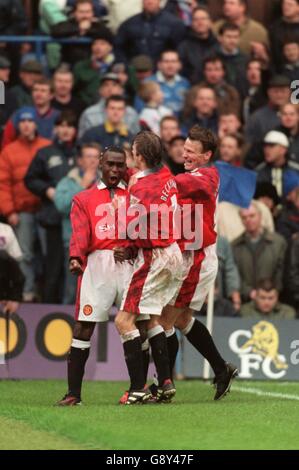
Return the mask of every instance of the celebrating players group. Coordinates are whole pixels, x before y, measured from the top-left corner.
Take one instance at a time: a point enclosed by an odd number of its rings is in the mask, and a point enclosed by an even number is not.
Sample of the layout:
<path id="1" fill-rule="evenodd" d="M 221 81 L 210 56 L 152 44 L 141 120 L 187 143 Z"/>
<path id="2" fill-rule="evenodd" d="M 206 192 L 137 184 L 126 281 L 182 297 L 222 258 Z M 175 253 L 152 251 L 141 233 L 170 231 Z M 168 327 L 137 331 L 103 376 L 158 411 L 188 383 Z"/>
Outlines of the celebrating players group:
<path id="1" fill-rule="evenodd" d="M 74 197 L 71 214 L 72 234 L 70 245 L 70 269 L 78 278 L 74 333 L 68 360 L 68 393 L 57 404 L 61 406 L 81 405 L 81 391 L 85 365 L 89 354 L 91 337 L 96 323 L 108 320 L 111 307 L 114 303 L 120 309 L 114 321 L 123 346 L 125 359 L 130 379 L 130 386 L 120 399 L 120 404 L 127 404 L 171 402 L 176 392 L 172 377 L 178 346 L 175 328 L 179 328 L 191 343 L 209 362 L 215 374 L 215 401 L 225 396 L 238 369 L 233 365 L 226 363 L 218 351 L 209 332 L 203 324 L 193 317 L 194 312 L 200 310 L 216 277 L 218 266 L 216 243 L 215 215 L 219 185 L 219 177 L 217 169 L 209 163 L 217 148 L 217 140 L 212 132 L 195 125 L 189 133 L 184 146 L 184 163 L 186 172 L 175 177 L 163 163 L 165 152 L 160 138 L 151 131 L 143 131 L 135 136 L 132 147 L 135 172 L 126 168 L 126 155 L 122 148 L 110 147 L 104 150 L 100 162 L 101 180 L 90 189 L 80 192 Z M 156 378 L 150 387 L 146 386 L 150 351 L 156 368 Z"/>

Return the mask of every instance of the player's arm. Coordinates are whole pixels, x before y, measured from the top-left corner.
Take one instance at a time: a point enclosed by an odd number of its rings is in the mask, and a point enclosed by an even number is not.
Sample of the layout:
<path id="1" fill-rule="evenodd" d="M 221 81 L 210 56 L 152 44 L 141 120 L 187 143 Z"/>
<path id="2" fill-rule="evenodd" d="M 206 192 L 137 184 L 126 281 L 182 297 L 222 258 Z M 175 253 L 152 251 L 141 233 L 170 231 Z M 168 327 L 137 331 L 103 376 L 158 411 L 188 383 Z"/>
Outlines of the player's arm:
<path id="1" fill-rule="evenodd" d="M 75 274 L 79 274 L 83 271 L 83 267 L 87 256 L 89 251 L 91 236 L 91 229 L 89 217 L 82 202 L 76 196 L 73 200 L 70 217 L 71 221 L 72 229 L 72 234 L 70 242 L 70 257 L 69 268 L 71 272 Z"/>
<path id="2" fill-rule="evenodd" d="M 214 197 L 218 190 L 219 180 L 218 174 L 215 172 L 204 173 L 199 169 L 200 175 L 196 176 L 192 174 L 180 174 L 175 177 L 177 184 L 180 197 L 184 199 L 198 197 L 202 199 L 209 199 L 212 197 Z"/>

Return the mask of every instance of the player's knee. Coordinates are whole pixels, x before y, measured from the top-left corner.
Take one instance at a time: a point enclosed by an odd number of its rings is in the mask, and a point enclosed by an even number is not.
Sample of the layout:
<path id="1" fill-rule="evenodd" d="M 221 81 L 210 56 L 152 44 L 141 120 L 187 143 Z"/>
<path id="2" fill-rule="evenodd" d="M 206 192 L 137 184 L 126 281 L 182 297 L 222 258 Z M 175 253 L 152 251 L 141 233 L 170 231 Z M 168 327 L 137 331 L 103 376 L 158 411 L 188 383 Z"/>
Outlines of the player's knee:
<path id="1" fill-rule="evenodd" d="M 134 326 L 134 319 L 133 315 L 130 315 L 125 312 L 119 312 L 116 317 L 115 320 L 115 325 L 119 334 L 121 335 L 131 331 Z"/>
<path id="2" fill-rule="evenodd" d="M 175 323 L 175 327 L 181 330 L 184 330 L 189 324 L 192 318 L 192 313 L 190 312 L 185 312 L 185 313 L 178 316 Z"/>
<path id="3" fill-rule="evenodd" d="M 91 338 L 93 331 L 94 331 L 95 323 L 87 322 L 76 322 L 74 326 L 73 334 L 74 338 L 84 341 L 89 341 Z"/>
<path id="4" fill-rule="evenodd" d="M 160 325 L 160 319 L 159 317 L 155 315 L 151 315 L 150 320 L 148 320 L 147 326 L 147 330 L 149 330 L 155 327 Z"/>

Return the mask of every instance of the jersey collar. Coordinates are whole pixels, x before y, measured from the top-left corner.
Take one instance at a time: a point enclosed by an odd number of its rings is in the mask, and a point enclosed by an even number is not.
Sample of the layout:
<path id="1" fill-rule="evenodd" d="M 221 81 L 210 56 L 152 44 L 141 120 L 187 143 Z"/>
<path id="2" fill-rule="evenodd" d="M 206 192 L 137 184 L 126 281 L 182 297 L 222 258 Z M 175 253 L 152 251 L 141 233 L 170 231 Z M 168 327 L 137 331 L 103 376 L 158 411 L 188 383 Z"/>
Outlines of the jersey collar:
<path id="1" fill-rule="evenodd" d="M 100 181 L 97 186 L 97 187 L 99 190 L 108 189 L 104 182 L 102 181 Z M 117 188 L 125 190 L 126 188 L 126 186 L 124 182 L 122 181 L 120 181 L 117 186 Z"/>

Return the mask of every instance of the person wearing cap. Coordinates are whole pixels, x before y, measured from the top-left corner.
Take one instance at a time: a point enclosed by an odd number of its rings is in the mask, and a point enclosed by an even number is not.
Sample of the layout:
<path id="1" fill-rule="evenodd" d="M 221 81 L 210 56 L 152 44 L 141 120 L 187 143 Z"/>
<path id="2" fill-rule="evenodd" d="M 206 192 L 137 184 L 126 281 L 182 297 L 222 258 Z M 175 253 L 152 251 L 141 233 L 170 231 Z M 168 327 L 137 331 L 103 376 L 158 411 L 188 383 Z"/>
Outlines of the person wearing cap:
<path id="1" fill-rule="evenodd" d="M 278 211 L 278 207 L 281 202 L 281 198 L 278 196 L 277 191 L 274 185 L 268 182 L 260 182 L 262 183 L 257 183 L 256 187 L 256 191 L 253 199 L 265 205 L 271 212 L 274 218 L 277 216 Z"/>
<path id="2" fill-rule="evenodd" d="M 16 113 L 15 119 L 17 132 L 17 136 L 16 140 L 5 147 L 0 156 L 0 212 L 6 216 L 8 222 L 15 230 L 23 255 L 21 266 L 23 272 L 26 278 L 24 289 L 24 299 L 28 301 L 33 300 L 35 292 L 34 253 L 34 244 L 36 229 L 36 220 L 35 215 L 39 206 L 39 199 L 35 196 L 25 187 L 24 180 L 27 171 L 37 151 L 49 145 L 50 141 L 38 135 L 37 130 L 37 116 L 35 110 L 29 107 L 24 107 Z"/>
<path id="3" fill-rule="evenodd" d="M 91 54 L 90 58 L 80 61 L 76 63 L 73 70 L 75 82 L 75 91 L 77 92 L 77 96 L 84 101 L 84 103 L 88 106 L 96 102 L 99 85 L 103 77 L 109 70 L 109 69 L 115 60 L 113 49 L 113 43 L 114 39 L 112 34 L 107 28 L 103 33 L 93 40 L 91 47 Z"/>
<path id="4" fill-rule="evenodd" d="M 34 83 L 42 78 L 43 74 L 43 70 L 41 65 L 37 61 L 32 60 L 24 62 L 20 67 L 19 74 L 19 84 L 12 87 L 9 91 L 15 98 L 15 107 L 13 111 L 23 106 L 30 106 L 33 104 L 32 99 L 32 91 Z"/>
<path id="5" fill-rule="evenodd" d="M 264 161 L 256 167 L 257 175 L 258 173 L 257 182 L 271 182 L 275 187 L 279 196 L 285 196 L 286 188 L 293 172 L 297 173 L 299 176 L 299 164 L 288 159 L 289 140 L 284 133 L 274 130 L 267 133 L 263 142 Z"/>
<path id="6" fill-rule="evenodd" d="M 153 61 L 152 60 L 149 56 L 142 54 L 134 57 L 131 62 L 131 69 L 137 81 L 136 91 L 141 82 L 153 75 L 154 67 Z"/>
<path id="7" fill-rule="evenodd" d="M 296 233 L 299 233 L 299 174 L 291 171 L 287 171 L 285 175 L 284 194 L 285 200 L 281 211 L 277 220 L 276 226 L 276 230 L 285 237 L 288 242 L 291 240 Z"/>
<path id="8" fill-rule="evenodd" d="M 59 22 L 51 27 L 51 35 L 55 38 L 66 38 L 70 37 L 77 38 L 85 37 L 92 38 L 100 37 L 102 33 L 107 31 L 107 28 L 100 19 L 95 18 L 93 0 L 76 0 L 72 15 L 68 20 Z M 62 60 L 74 66 L 78 61 L 83 60 L 88 58 L 90 54 L 90 44 L 62 45 Z"/>
<path id="9" fill-rule="evenodd" d="M 124 89 L 120 82 L 118 77 L 116 74 L 109 72 L 103 76 L 99 88 L 99 101 L 94 105 L 87 108 L 80 117 L 78 134 L 79 140 L 87 130 L 93 127 L 98 126 L 104 123 L 106 118 L 106 100 L 113 95 L 124 95 Z M 127 105 L 125 111 L 124 122 L 128 130 L 131 134 L 135 134 L 139 132 L 140 128 L 139 123 L 139 116 L 133 107 Z"/>
<path id="10" fill-rule="evenodd" d="M 175 49 L 184 38 L 185 34 L 185 27 L 183 22 L 170 13 L 165 10 L 161 9 L 160 0 L 143 0 L 143 11 L 127 20 L 121 24 L 116 37 L 116 43 L 117 57 L 122 60 L 130 61 L 135 56 L 139 54 L 145 54 L 151 57 L 154 62 L 157 62 L 162 51 L 169 47 Z"/>
<path id="11" fill-rule="evenodd" d="M 39 150 L 36 154 L 29 167 L 25 177 L 25 186 L 35 195 L 41 198 L 41 207 L 37 214 L 37 219 L 40 225 L 45 228 L 46 234 L 45 281 L 43 297 L 44 302 L 49 303 L 61 303 L 62 297 L 64 254 L 63 247 L 61 217 L 54 204 L 55 189 L 59 181 L 73 168 L 77 151 L 76 144 L 77 118 L 75 113 L 67 110 L 62 112 L 56 117 L 54 133 L 55 137 L 53 143 Z"/>
<path id="12" fill-rule="evenodd" d="M 274 129 L 280 125 L 279 115 L 280 107 L 290 101 L 291 88 L 290 87 L 290 82 L 288 78 L 281 75 L 276 75 L 271 78 L 267 86 L 267 92 L 268 100 L 267 104 L 250 115 L 245 128 L 245 134 L 249 143 L 253 144 L 262 142 L 264 137 L 271 129 Z"/>
<path id="13" fill-rule="evenodd" d="M 54 125 L 56 119 L 61 112 L 51 106 L 51 101 L 53 98 L 53 90 L 51 81 L 45 78 L 42 79 L 37 81 L 33 85 L 32 93 L 33 107 L 36 113 L 37 126 L 39 135 L 48 139 L 52 139 L 53 135 Z M 16 112 L 11 116 L 4 129 L 2 139 L 2 148 L 15 140 L 16 136 Z"/>

